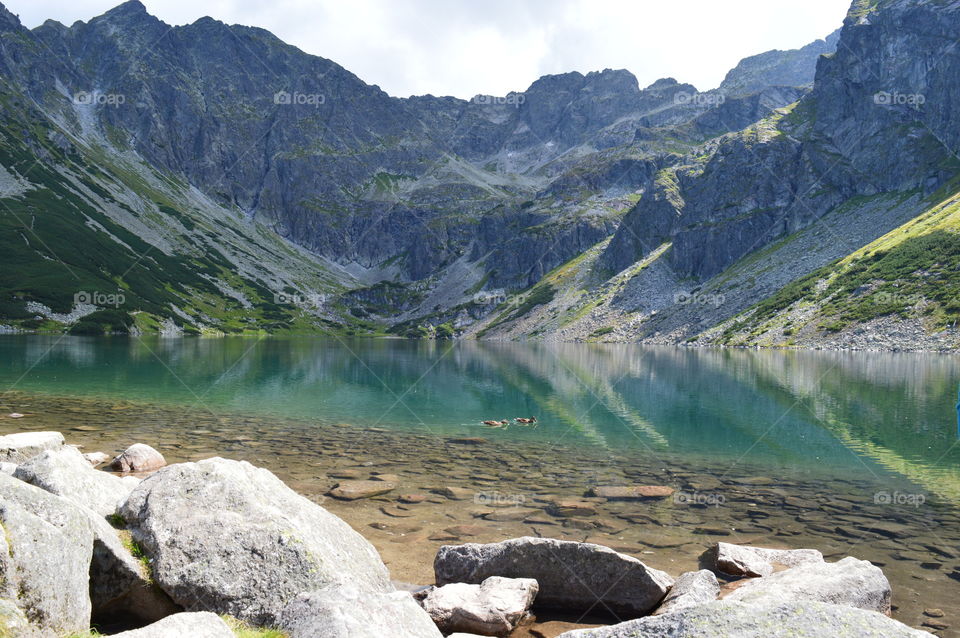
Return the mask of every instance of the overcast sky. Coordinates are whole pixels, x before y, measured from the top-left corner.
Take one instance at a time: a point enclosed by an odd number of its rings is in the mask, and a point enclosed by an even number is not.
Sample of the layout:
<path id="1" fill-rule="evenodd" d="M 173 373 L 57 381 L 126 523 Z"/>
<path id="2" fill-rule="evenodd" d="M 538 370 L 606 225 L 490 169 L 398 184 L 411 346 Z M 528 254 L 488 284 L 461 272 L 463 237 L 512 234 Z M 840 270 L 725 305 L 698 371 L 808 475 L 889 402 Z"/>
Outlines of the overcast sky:
<path id="1" fill-rule="evenodd" d="M 715 88 L 740 58 L 767 50 L 798 48 L 839 28 L 850 0 L 789 0 L 773 3 L 768 0 L 208 0 L 143 0 L 150 13 L 171 24 L 185 24 L 207 15 L 228 23 L 262 27 L 308 52 L 334 60 L 363 79 L 396 96 L 430 93 L 468 98 L 480 93 L 500 95 L 526 89 L 534 79 L 550 73 L 626 68 L 638 77 L 641 87 L 668 76 L 696 85 L 700 90 Z M 66 24 L 100 15 L 120 0 L 1 0 L 29 28 L 50 17 Z"/>

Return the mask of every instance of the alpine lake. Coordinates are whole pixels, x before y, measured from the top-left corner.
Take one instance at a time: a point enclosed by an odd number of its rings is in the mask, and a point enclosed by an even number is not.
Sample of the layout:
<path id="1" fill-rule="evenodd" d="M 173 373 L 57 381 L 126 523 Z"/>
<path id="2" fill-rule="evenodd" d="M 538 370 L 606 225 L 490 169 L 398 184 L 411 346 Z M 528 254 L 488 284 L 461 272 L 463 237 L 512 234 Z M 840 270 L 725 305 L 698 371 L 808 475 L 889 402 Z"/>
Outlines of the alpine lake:
<path id="1" fill-rule="evenodd" d="M 960 449 L 956 403 L 960 372 L 960 356 L 932 354 L 675 348 L 621 345 L 418 341 L 375 339 L 248 337 L 204 338 L 23 336 L 0 337 L 0 432 L 55 430 L 87 452 L 118 453 L 136 441 L 158 448 L 170 463 L 220 456 L 267 467 L 296 490 L 346 520 L 377 547 L 397 582 L 431 584 L 433 556 L 442 544 L 495 541 L 530 535 L 594 542 L 634 556 L 674 576 L 697 567 L 698 555 L 717 541 L 773 547 L 819 549 L 829 561 L 852 555 L 881 566 L 894 588 L 894 618 L 943 636 L 960 636 Z M 397 484 L 394 491 L 346 502 L 328 495 L 338 481 L 375 477 Z M 674 490 L 670 497 L 611 501 L 590 496 L 595 486 L 667 486 Z"/>

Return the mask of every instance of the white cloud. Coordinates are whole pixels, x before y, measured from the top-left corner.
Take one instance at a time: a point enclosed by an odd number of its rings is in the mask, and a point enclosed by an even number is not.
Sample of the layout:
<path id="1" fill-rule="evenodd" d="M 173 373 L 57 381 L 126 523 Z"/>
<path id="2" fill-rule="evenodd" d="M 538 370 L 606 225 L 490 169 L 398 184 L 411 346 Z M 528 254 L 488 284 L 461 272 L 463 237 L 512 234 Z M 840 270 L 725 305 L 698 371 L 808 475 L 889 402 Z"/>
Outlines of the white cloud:
<path id="1" fill-rule="evenodd" d="M 399 96 L 428 93 L 466 97 L 481 93 L 501 94 L 524 89 L 541 74 L 623 67 L 635 73 L 642 87 L 667 75 L 705 89 L 715 87 L 740 58 L 767 50 L 797 48 L 839 27 L 850 0 L 792 0 L 771 6 L 768 0 L 527 0 L 311 0 L 143 0 L 151 13 L 171 24 L 185 24 L 207 15 L 228 23 L 260 26 L 306 51 L 334 60 L 366 81 Z M 31 28 L 51 17 L 67 24 L 98 15 L 117 4 L 117 0 L 7 0 L 6 6 Z"/>

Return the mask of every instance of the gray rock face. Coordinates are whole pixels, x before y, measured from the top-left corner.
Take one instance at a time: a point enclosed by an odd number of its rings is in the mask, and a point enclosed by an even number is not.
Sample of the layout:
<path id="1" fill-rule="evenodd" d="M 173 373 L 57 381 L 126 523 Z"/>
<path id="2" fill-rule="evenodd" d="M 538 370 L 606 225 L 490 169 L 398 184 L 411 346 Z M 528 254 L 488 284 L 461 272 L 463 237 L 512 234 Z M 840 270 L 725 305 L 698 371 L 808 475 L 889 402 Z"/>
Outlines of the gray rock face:
<path id="1" fill-rule="evenodd" d="M 889 614 L 892 594 L 889 582 L 880 569 L 868 562 L 849 557 L 835 563 L 817 563 L 805 564 L 761 578 L 745 582 L 724 598 L 726 600 L 757 604 L 763 603 L 772 604 L 797 601 L 815 601 L 847 606 Z"/>
<path id="2" fill-rule="evenodd" d="M 716 570 L 730 575 L 756 577 L 768 576 L 773 573 L 775 565 L 793 567 L 808 563 L 824 563 L 823 554 L 817 550 L 809 549 L 784 550 L 735 545 L 721 542 L 701 555 L 701 564 L 708 569 Z"/>
<path id="3" fill-rule="evenodd" d="M 167 617 L 146 627 L 113 635 L 112 638 L 182 638 L 188 636 L 192 638 L 235 638 L 234 633 L 226 623 L 215 614 L 208 612 L 196 612 L 192 613 L 179 613 Z"/>
<path id="4" fill-rule="evenodd" d="M 165 466 L 166 462 L 163 456 L 156 449 L 144 444 L 138 443 L 129 447 L 112 461 L 109 467 L 114 471 L 123 472 L 147 472 L 157 470 Z"/>
<path id="5" fill-rule="evenodd" d="M 26 432 L 0 436 L 0 462 L 20 464 L 45 451 L 59 449 L 65 445 L 64 437 L 59 432 Z"/>
<path id="6" fill-rule="evenodd" d="M 268 471 L 245 463 L 216 458 L 166 467 L 143 481 L 119 511 L 128 524 L 134 537 L 149 556 L 155 581 L 174 601 L 189 610 L 206 610 L 225 613 L 260 626 L 276 625 L 281 610 L 301 592 L 351 584 L 367 593 L 386 593 L 392 590 L 387 571 L 374 548 L 343 521 L 290 489 Z"/>
<path id="7" fill-rule="evenodd" d="M 809 44 L 799 49 L 786 51 L 774 50 L 745 58 L 739 62 L 735 68 L 729 71 L 718 90 L 727 96 L 750 94 L 772 86 L 801 86 L 811 84 L 814 79 L 817 61 L 821 55 L 833 53 L 836 49 L 840 34 L 839 29 L 824 39 Z"/>
<path id="8" fill-rule="evenodd" d="M 0 582 L 3 588 L 0 598 L 13 599 L 32 625 L 40 630 L 61 635 L 87 631 L 90 625 L 91 607 L 88 581 L 93 541 L 89 520 L 69 502 L 7 476 L 0 476 L 0 521 L 5 535 L 0 541 Z"/>
<path id="9" fill-rule="evenodd" d="M 429 616 L 416 602 L 408 592 L 373 593 L 360 591 L 350 586 L 305 593 L 299 596 L 285 609 L 278 624 L 293 638 L 380 638 L 387 635 L 393 638 L 440 638 L 442 635 Z"/>
<path id="10" fill-rule="evenodd" d="M 916 630 L 876 612 L 810 601 L 796 601 L 778 604 L 750 605 L 725 600 L 685 609 L 674 613 L 635 620 L 604 628 L 580 630 L 563 633 L 558 638 L 815 638 L 855 636 L 859 638 L 930 638 L 930 634 Z"/>
<path id="11" fill-rule="evenodd" d="M 494 576 L 486 579 L 479 585 L 453 583 L 431 590 L 422 601 L 422 606 L 442 632 L 466 632 L 489 636 L 507 636 L 529 612 L 539 589 L 537 582 L 532 579 L 515 579 Z"/>
<path id="12" fill-rule="evenodd" d="M 715 601 L 720 593 L 719 583 L 715 575 L 710 570 L 701 570 L 694 572 L 688 572 L 680 575 L 662 603 L 653 614 L 657 615 L 676 612 L 683 609 Z"/>
<path id="13" fill-rule="evenodd" d="M 437 584 L 442 586 L 451 583 L 480 583 L 492 576 L 535 579 L 540 586 L 537 604 L 571 610 L 605 610 L 622 616 L 640 616 L 648 613 L 661 602 L 673 584 L 672 578 L 665 573 L 648 567 L 638 560 L 598 545 L 529 537 L 525 537 L 492 544 L 470 544 L 440 547 L 434 563 Z"/>
<path id="14" fill-rule="evenodd" d="M 94 469 L 77 449 L 69 446 L 64 446 L 56 450 L 48 450 L 20 465 L 14 474 L 16 478 L 68 499 L 91 510 L 104 517 L 115 514 L 119 505 L 125 500 L 140 481 L 133 477 L 120 478 Z"/>

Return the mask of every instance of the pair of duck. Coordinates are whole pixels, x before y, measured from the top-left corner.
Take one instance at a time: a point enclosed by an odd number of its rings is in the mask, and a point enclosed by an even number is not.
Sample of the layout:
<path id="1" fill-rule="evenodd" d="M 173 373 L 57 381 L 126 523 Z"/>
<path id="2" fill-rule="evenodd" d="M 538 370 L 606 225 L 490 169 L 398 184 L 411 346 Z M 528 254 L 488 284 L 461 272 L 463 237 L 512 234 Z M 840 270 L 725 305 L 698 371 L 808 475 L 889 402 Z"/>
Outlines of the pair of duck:
<path id="1" fill-rule="evenodd" d="M 495 420 L 482 421 L 484 425 L 492 427 L 504 427 L 509 424 L 508 420 L 497 421 Z M 538 422 L 536 417 L 525 418 L 521 417 L 518 417 L 514 419 L 517 423 L 526 425 L 535 424 Z"/>

